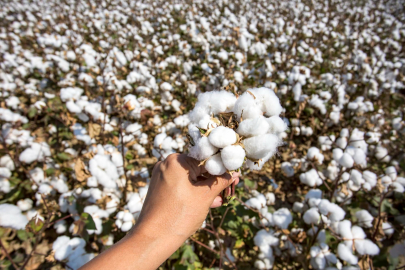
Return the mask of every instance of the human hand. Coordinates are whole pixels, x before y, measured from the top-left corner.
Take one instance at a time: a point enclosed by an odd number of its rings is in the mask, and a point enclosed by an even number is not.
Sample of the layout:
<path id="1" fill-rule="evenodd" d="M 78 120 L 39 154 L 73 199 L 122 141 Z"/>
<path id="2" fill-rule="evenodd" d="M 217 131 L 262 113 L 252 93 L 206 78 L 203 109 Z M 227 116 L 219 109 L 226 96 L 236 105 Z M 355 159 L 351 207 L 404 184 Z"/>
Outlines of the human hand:
<path id="1" fill-rule="evenodd" d="M 232 178 L 229 174 L 218 176 L 210 176 L 207 178 L 201 175 L 206 172 L 203 166 L 198 166 L 200 162 L 183 154 L 173 154 L 168 156 L 165 160 L 157 163 L 152 173 L 152 177 L 147 196 L 136 227 L 141 228 L 146 227 L 150 230 L 154 228 L 159 231 L 163 229 L 170 233 L 180 235 L 187 238 L 191 235 L 201 226 L 207 215 L 209 207 L 218 207 L 222 205 L 222 199 L 219 195 L 224 189 L 228 187 L 235 181 L 236 185 L 239 181 L 239 173 L 234 173 Z"/>
<path id="2" fill-rule="evenodd" d="M 192 235 L 201 225 L 206 218 L 209 208 L 222 205 L 222 199 L 219 195 L 222 191 L 234 182 L 239 183 L 239 174 L 230 175 L 226 174 L 219 176 L 211 176 L 207 178 L 201 176 L 205 171 L 204 166 L 198 166 L 199 162 L 183 154 L 172 154 L 163 161 L 156 164 L 152 173 L 152 177 L 149 188 L 139 219 L 130 233 L 113 246 L 82 267 L 81 270 L 106 269 L 133 269 L 148 270 L 155 269 L 180 247 L 188 237 Z"/>

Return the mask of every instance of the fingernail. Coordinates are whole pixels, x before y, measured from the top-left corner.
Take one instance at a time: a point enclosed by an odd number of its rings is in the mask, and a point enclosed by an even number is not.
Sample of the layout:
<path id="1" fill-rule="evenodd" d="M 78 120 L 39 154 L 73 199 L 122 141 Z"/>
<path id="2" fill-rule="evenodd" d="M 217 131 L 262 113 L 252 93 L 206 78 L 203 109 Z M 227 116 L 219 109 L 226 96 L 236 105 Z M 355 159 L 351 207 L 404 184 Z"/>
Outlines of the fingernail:
<path id="1" fill-rule="evenodd" d="M 218 196 L 214 199 L 214 203 L 222 204 L 222 197 Z"/>

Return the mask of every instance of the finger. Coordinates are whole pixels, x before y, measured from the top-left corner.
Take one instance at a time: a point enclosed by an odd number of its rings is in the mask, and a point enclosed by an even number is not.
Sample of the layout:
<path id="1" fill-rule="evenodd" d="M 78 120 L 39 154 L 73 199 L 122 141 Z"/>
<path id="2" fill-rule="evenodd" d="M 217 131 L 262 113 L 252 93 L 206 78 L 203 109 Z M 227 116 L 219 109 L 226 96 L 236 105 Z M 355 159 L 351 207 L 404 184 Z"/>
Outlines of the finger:
<path id="1" fill-rule="evenodd" d="M 206 180 L 198 182 L 199 185 L 207 185 L 210 187 L 211 193 L 213 196 L 217 196 L 220 192 L 230 185 L 237 179 L 232 177 L 228 174 L 222 174 L 224 175 L 216 176 L 212 176 L 210 177 Z"/>
<path id="2" fill-rule="evenodd" d="M 189 171 L 190 177 L 193 180 L 197 180 L 197 177 L 207 172 L 204 166 L 203 165 L 199 166 L 201 162 L 193 158 L 189 157 L 185 154 L 181 154 L 180 156 L 179 154 L 179 160 L 181 164 L 184 164 L 185 169 Z"/>
<path id="3" fill-rule="evenodd" d="M 222 206 L 223 201 L 221 196 L 216 196 L 213 202 L 210 207 L 211 208 L 216 208 Z"/>

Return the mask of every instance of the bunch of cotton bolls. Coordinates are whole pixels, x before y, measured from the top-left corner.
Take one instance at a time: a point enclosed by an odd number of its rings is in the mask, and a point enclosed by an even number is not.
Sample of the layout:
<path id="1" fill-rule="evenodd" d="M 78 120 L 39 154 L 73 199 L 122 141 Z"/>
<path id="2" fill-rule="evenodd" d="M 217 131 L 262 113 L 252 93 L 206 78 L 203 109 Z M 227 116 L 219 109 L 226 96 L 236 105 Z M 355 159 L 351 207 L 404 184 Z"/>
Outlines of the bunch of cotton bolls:
<path id="1" fill-rule="evenodd" d="M 190 123 L 189 128 L 190 141 L 189 156 L 202 161 L 207 171 L 212 175 L 219 175 L 237 170 L 243 166 L 251 170 L 260 170 L 263 166 L 277 151 L 277 147 L 282 144 L 281 134 L 287 129 L 287 125 L 279 116 L 283 109 L 275 92 L 267 87 L 248 89 L 247 91 L 237 98 L 231 93 L 224 91 L 213 91 L 200 94 L 194 109 L 189 114 Z"/>

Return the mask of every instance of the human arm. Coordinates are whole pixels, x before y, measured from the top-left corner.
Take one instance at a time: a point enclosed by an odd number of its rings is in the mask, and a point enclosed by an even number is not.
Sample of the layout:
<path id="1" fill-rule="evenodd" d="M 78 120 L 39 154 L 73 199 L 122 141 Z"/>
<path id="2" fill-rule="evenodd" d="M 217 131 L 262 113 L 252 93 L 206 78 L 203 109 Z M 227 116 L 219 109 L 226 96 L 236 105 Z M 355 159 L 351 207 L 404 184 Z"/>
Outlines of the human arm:
<path id="1" fill-rule="evenodd" d="M 100 269 L 155 269 L 182 245 L 186 239 L 194 233 L 201 225 L 205 219 L 210 207 L 219 207 L 222 203 L 222 198 L 218 195 L 234 181 L 239 181 L 237 173 L 232 177 L 228 174 L 220 176 L 200 177 L 205 171 L 203 166 L 198 166 L 199 162 L 182 154 L 172 154 L 164 161 L 157 163 L 153 171 L 149 189 L 142 211 L 136 224 L 129 234 L 116 244 L 82 267 L 81 270 Z"/>

